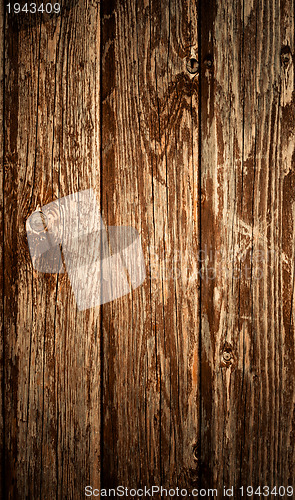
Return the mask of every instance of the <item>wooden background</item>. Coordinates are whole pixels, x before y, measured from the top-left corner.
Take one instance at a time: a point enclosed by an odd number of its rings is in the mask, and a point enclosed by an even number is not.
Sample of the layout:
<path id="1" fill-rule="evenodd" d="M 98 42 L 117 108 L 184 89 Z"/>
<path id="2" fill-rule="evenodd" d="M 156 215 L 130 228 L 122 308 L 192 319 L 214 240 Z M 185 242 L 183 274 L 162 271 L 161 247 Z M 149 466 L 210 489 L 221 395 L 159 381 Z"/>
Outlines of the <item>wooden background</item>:
<path id="1" fill-rule="evenodd" d="M 63 0 L 61 16 L 10 15 L 1 4 L 0 33 L 1 115 L 1 149 L 3 153 L 1 234 L 3 239 L 1 284 L 2 354 L 1 385 L 2 499 L 83 499 L 85 486 L 101 487 L 161 485 L 165 487 L 208 488 L 234 486 L 238 498 L 240 485 L 291 485 L 295 475 L 295 382 L 294 303 L 295 211 L 294 0 L 124 0 Z M 78 312 L 67 275 L 43 274 L 32 269 L 24 222 L 36 208 L 58 198 L 89 187 L 94 188 L 106 225 L 133 225 L 141 236 L 147 271 L 146 283 L 129 295 L 89 311 Z"/>

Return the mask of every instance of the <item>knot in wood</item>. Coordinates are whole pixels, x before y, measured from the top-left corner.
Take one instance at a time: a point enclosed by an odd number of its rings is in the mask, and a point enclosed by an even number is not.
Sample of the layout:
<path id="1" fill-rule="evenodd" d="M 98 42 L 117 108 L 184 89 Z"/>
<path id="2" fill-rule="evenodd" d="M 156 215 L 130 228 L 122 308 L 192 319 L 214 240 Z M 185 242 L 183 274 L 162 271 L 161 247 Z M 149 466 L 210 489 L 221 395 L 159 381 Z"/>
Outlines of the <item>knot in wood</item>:
<path id="1" fill-rule="evenodd" d="M 43 230 L 47 228 L 47 219 L 45 215 L 40 211 L 39 211 L 32 214 L 30 220 L 30 225 L 32 230 L 38 233 L 38 232 L 45 231 Z"/>
<path id="2" fill-rule="evenodd" d="M 196 58 L 191 58 L 187 60 L 187 64 L 186 65 L 187 71 L 191 74 L 196 74 L 199 70 L 199 64 Z"/>

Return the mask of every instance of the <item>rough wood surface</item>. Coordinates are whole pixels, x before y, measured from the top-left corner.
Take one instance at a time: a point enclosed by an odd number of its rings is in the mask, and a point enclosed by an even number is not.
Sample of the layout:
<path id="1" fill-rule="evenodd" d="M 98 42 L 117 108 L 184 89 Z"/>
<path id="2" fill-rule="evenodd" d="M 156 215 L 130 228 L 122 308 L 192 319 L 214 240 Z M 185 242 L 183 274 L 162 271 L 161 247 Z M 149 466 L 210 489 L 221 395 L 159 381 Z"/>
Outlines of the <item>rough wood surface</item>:
<path id="1" fill-rule="evenodd" d="M 197 55 L 197 11 L 195 2 L 174 2 L 154 0 L 122 3 L 118 1 L 103 2 L 101 8 L 102 26 L 102 210 L 104 218 L 109 225 L 132 225 L 140 232 L 147 266 L 147 279 L 145 285 L 114 303 L 104 305 L 102 313 L 103 363 L 103 485 L 191 485 L 197 478 L 197 466 L 193 451 L 198 439 L 198 362 L 199 336 L 198 283 L 198 79 L 186 71 L 187 60 Z"/>
<path id="2" fill-rule="evenodd" d="M 292 485 L 295 469 L 293 440 L 295 431 L 294 332 L 295 183 L 294 178 L 294 0 L 187 1 L 173 0 L 65 0 L 61 16 L 22 20 L 1 11 L 0 32 L 1 130 L 0 145 L 3 156 L 1 191 L 3 210 L 2 296 L 3 342 L 1 379 L 2 497 L 12 499 L 85 498 L 84 486 L 103 487 L 160 485 L 173 488 L 218 488 L 220 498 L 224 486 L 234 486 L 237 499 L 240 485 Z M 148 274 L 145 283 L 127 296 L 87 311 L 78 312 L 67 274 L 43 274 L 32 269 L 25 229 L 26 218 L 38 207 L 79 190 L 93 188 L 106 226 L 133 226 L 140 234 Z"/>
<path id="3" fill-rule="evenodd" d="M 1 295 L 0 305 L 1 311 L 0 327 L 1 329 L 0 352 L 1 365 L 0 376 L 1 407 L 0 424 L 1 455 L 0 476 L 0 498 L 4 496 L 3 488 L 4 464 L 4 401 L 4 392 L 3 377 L 4 367 L 3 344 L 3 312 L 3 232 L 3 186 L 3 167 L 0 176 L 0 196 L 1 216 L 0 229 L 2 237 L 0 249 L 1 261 L 0 285 Z M 4 3 L 0 7 L 0 84 L 1 88 L 0 95 L 0 146 L 2 167 L 4 162 L 4 133 L 3 135 L 4 127 L 4 102 L 3 98 L 4 94 L 3 90 L 4 66 Z"/>
<path id="4" fill-rule="evenodd" d="M 293 303 L 294 273 L 294 58 L 294 2 L 289 0 L 279 2 L 255 0 L 251 2 L 207 2 L 201 10 L 201 58 L 202 62 L 201 93 L 201 150 L 202 190 L 205 198 L 201 210 L 201 244 L 209 259 L 204 263 L 201 296 L 202 334 L 201 339 L 201 478 L 204 485 L 267 485 L 291 484 L 294 477 L 294 375 L 294 307 Z"/>
<path id="5" fill-rule="evenodd" d="M 4 355 L 4 430 L 5 466 L 2 478 L 5 498 L 77 498 L 84 486 L 90 482 L 99 484 L 100 456 L 100 308 L 78 313 L 67 275 L 43 274 L 32 269 L 25 229 L 25 221 L 36 208 L 64 195 L 91 186 L 95 189 L 99 186 L 99 102 L 100 58 L 99 5 L 95 2 L 82 1 L 64 14 L 46 23 L 27 23 L 23 26 L 7 15 L 5 20 L 4 111 L 5 138 L 4 159 Z"/>

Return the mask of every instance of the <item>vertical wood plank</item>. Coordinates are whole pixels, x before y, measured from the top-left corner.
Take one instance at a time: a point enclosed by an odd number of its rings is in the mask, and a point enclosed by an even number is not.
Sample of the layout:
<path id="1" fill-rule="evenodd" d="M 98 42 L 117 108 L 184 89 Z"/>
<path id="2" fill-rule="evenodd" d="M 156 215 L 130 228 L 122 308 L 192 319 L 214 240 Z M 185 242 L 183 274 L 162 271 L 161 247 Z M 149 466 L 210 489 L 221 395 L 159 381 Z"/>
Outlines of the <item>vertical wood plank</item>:
<path id="1" fill-rule="evenodd" d="M 202 186 L 204 201 L 201 211 L 201 247 L 208 257 L 203 266 L 201 292 L 202 336 L 201 363 L 201 447 L 203 454 L 201 466 L 202 484 L 208 486 L 235 486 L 237 496 L 239 485 L 289 485 L 294 477 L 294 459 L 292 443 L 294 432 L 294 328 L 293 324 L 294 250 L 294 66 L 294 2 L 290 0 L 275 1 L 217 2 L 202 3 L 201 20 L 202 31 L 201 42 L 202 81 L 201 130 Z"/>
<path id="2" fill-rule="evenodd" d="M 99 167 L 100 135 L 99 108 L 100 51 L 99 2 L 81 0 L 77 2 L 64 2 L 61 16 L 49 18 L 40 23 L 32 19 L 20 24 L 11 16 L 6 15 L 5 58 L 5 111 L 4 116 L 5 138 L 4 201 L 4 350 L 5 479 L 5 498 L 83 498 L 85 485 L 93 483 L 99 485 L 100 468 L 100 368 L 99 309 L 78 313 L 67 275 L 42 274 L 32 269 L 25 229 L 26 219 L 36 208 L 60 197 L 85 188 L 94 187 L 99 200 Z"/>
<path id="3" fill-rule="evenodd" d="M 4 404 L 3 393 L 4 395 L 3 386 L 4 357 L 3 342 L 4 338 L 3 331 L 3 303 L 4 299 L 3 280 L 3 187 L 4 153 L 4 136 L 3 132 L 4 118 L 4 98 L 3 100 L 4 92 L 4 5 L 1 3 L 0 10 L 0 131 L 0 146 L 2 167 L 0 177 L 0 200 L 1 212 L 0 231 L 2 238 L 0 247 L 1 263 L 1 268 L 0 287 L 1 293 L 0 306 L 1 312 L 0 327 L 1 331 L 0 348 L 0 358 L 1 362 L 0 377 L 1 410 L 0 415 L 0 438 L 1 446 L 0 485 L 0 498 L 4 496 L 3 490 L 4 476 L 4 442 L 5 438 L 4 431 Z"/>
<path id="4" fill-rule="evenodd" d="M 110 225 L 132 225 L 140 232 L 147 269 L 147 279 L 143 286 L 113 303 L 104 305 L 102 315 L 104 361 L 103 372 L 103 485 L 113 487 L 117 484 L 135 485 L 185 485 L 189 487 L 197 481 L 197 464 L 193 454 L 198 438 L 198 341 L 199 337 L 198 278 L 198 75 L 187 72 L 187 58 L 198 58 L 196 2 L 130 0 L 124 3 L 114 1 L 102 1 L 102 209 L 105 221 Z"/>

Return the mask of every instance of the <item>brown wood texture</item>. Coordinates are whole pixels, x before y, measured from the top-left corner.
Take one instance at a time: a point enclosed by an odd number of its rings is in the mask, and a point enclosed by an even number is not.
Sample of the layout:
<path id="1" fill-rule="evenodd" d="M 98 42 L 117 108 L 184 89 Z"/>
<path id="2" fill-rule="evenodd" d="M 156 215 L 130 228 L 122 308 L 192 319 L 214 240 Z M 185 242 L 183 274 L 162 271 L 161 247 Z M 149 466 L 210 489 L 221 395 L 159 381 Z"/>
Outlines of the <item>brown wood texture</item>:
<path id="1" fill-rule="evenodd" d="M 0 138 L 0 145 L 2 156 L 2 163 L 3 165 L 4 151 L 4 106 L 3 78 L 4 76 L 4 49 L 3 51 L 4 43 L 4 4 L 2 4 L 0 8 L 0 62 L 0 80 L 1 84 L 0 103 L 0 125 L 1 129 Z M 2 480 L 4 473 L 4 458 L 5 454 L 4 445 L 4 402 L 3 395 L 4 397 L 3 370 L 4 366 L 3 345 L 4 336 L 1 333 L 0 347 L 0 353 L 2 362 L 1 365 L 0 385 L 1 389 L 1 405 L 0 428 L 1 449 L 0 482 L 0 493 L 1 499 L 4 495 Z M 3 271 L 1 273 L 1 317 L 0 322 L 1 332 L 4 330 L 3 317 L 4 310 L 3 305 Z M 1 214 L 3 214 L 3 171 L 1 171 L 0 180 L 0 192 Z M 2 235 L 0 255 L 1 255 L 1 270 L 3 270 L 3 237 Z M 4 217 L 2 215 L 1 220 L 1 233 L 3 236 L 3 222 Z"/>
<path id="2" fill-rule="evenodd" d="M 203 264 L 201 286 L 201 315 L 202 319 L 201 348 L 201 417 L 202 479 L 205 485 L 274 485 L 291 483 L 294 477 L 294 323 L 293 319 L 294 265 L 294 2 L 286 0 L 280 2 L 264 1 L 242 2 L 212 2 L 204 4 L 200 15 L 203 26 L 201 42 L 201 181 L 204 200 L 201 210 L 201 246 L 208 258 Z"/>
<path id="3" fill-rule="evenodd" d="M 2 478 L 5 498 L 77 498 L 83 484 L 100 482 L 100 308 L 78 313 L 67 275 L 43 274 L 32 269 L 25 229 L 25 221 L 35 208 L 79 189 L 99 186 L 99 116 L 100 56 L 99 3 L 82 1 L 61 16 L 43 23 L 21 23 L 6 14 L 5 22 L 4 111 L 5 142 L 4 151 L 4 267 L 3 281 L 4 297 L 4 400 L 4 469 Z"/>
<path id="4" fill-rule="evenodd" d="M 85 485 L 101 488 L 159 486 L 174 488 L 218 488 L 218 498 L 222 498 L 223 486 L 234 486 L 236 499 L 241 485 L 291 486 L 294 475 L 295 390 L 294 299 L 295 214 L 294 149 L 294 0 L 185 1 L 175 0 L 75 0 L 63 2 L 60 16 L 16 18 L 2 8 L 0 31 L 1 118 L 3 162 L 2 189 L 2 306 L 1 435 L 3 445 L 1 497 L 13 499 L 85 498 Z M 42 274 L 32 268 L 25 228 L 26 219 L 38 207 L 79 190 L 94 189 L 106 226 L 132 226 L 140 233 L 147 273 L 145 284 L 117 300 L 86 311 L 78 311 L 67 275 Z"/>
<path id="5" fill-rule="evenodd" d="M 197 11 L 194 2 L 141 2 L 104 2 L 101 7 L 102 30 L 102 212 L 108 225 L 132 225 L 140 231 L 149 276 L 143 286 L 117 302 L 104 305 L 102 312 L 103 360 L 103 476 L 105 485 L 129 484 L 131 480 L 136 484 L 190 485 L 196 478 L 196 465 L 193 452 L 198 436 L 198 361 L 199 337 L 198 247 L 198 80 L 186 71 L 187 58 L 197 53 Z"/>

